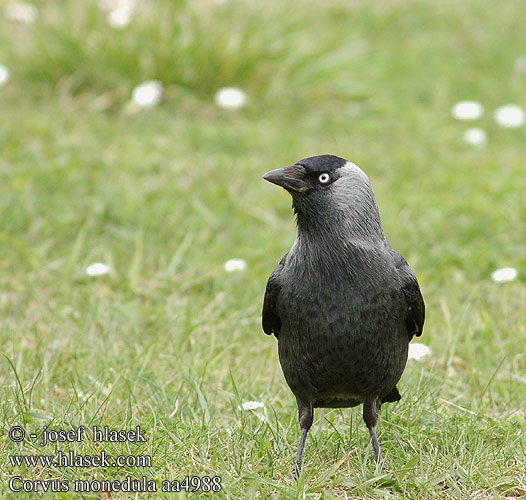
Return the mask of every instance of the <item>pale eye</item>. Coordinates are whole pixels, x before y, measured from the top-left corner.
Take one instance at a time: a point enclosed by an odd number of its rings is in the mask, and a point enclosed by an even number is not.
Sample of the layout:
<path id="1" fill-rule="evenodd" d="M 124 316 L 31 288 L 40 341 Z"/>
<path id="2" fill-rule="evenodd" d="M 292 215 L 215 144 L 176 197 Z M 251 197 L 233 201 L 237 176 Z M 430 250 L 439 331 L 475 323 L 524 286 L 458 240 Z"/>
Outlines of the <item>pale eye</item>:
<path id="1" fill-rule="evenodd" d="M 320 183 L 321 184 L 326 184 L 330 181 L 330 177 L 328 173 L 323 173 L 319 175 L 318 180 Z"/>

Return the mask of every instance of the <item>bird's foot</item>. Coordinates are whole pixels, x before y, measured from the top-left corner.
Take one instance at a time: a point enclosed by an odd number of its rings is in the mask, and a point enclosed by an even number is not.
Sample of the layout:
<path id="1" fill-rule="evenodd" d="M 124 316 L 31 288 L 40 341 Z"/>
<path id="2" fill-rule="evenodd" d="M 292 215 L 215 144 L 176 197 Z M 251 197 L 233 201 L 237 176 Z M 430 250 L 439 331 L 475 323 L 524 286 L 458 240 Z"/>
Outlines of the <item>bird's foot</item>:
<path id="1" fill-rule="evenodd" d="M 300 476 L 301 470 L 301 466 L 298 466 L 298 464 L 295 464 L 295 465 L 291 472 L 291 481 L 293 482 L 297 482 Z"/>
<path id="2" fill-rule="evenodd" d="M 376 470 L 379 471 L 380 471 L 385 474 L 389 472 L 387 468 L 385 466 L 383 462 L 381 463 L 376 463 Z"/>

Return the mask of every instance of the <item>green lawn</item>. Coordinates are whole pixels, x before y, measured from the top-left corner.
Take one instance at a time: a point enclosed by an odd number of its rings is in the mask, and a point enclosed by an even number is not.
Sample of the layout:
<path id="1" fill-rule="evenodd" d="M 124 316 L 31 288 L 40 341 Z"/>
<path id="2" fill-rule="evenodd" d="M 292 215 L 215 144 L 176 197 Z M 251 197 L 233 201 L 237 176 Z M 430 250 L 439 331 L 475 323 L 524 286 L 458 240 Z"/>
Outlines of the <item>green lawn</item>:
<path id="1" fill-rule="evenodd" d="M 0 1 L 0 63 L 10 68 L 10 81 L 0 88 L 0 418 L 0 497 L 33 498 L 36 493 L 11 493 L 9 478 L 69 481 L 70 492 L 41 494 L 46 498 L 110 498 L 100 493 L 74 494 L 74 480 L 152 479 L 160 492 L 163 480 L 182 480 L 187 476 L 220 476 L 223 489 L 212 496 L 231 499 L 462 498 L 484 499 L 526 497 L 526 356 L 524 351 L 526 306 L 526 128 L 502 129 L 493 122 L 493 109 L 512 102 L 526 109 L 526 76 L 513 71 L 514 61 L 526 52 L 524 2 L 513 0 L 497 5 L 489 0 L 314 2 L 255 2 L 232 0 L 220 6 L 208 0 L 142 2 L 126 28 L 111 29 L 96 2 L 38 1 L 40 17 L 29 27 L 6 18 Z M 358 409 L 318 411 L 307 443 L 304 471 L 297 484 L 289 483 L 299 432 L 295 401 L 279 368 L 275 339 L 263 335 L 259 319 L 266 279 L 296 237 L 289 195 L 260 179 L 264 172 L 322 152 L 350 158 L 368 173 L 375 189 L 385 231 L 392 245 L 406 257 L 419 278 L 427 306 L 427 320 L 421 340 L 432 348 L 432 355 L 409 363 L 399 386 L 403 399 L 382 409 L 378 431 L 389 471 L 375 471 L 368 433 Z M 41 437 L 42 428 L 73 430 L 80 426 L 146 430 L 146 443 L 98 443 L 89 434 L 82 442 L 39 445 L 40 439 L 14 444 L 7 435 L 17 425 Z M 151 467 L 12 467 L 9 456 L 71 452 L 80 455 L 151 455 Z M 158 107 L 130 114 L 128 101 L 135 85 L 154 78 L 164 83 L 164 99 Z M 215 106 L 214 93 L 222 86 L 238 86 L 248 94 L 247 106 L 236 113 Z M 459 100 L 481 101 L 486 112 L 474 125 L 453 120 L 450 109 Z M 478 149 L 463 143 L 462 134 L 472 125 L 485 129 L 488 146 Z M 520 270 L 517 281 L 495 284 L 490 276 L 495 269 L 510 266 Z M 96 261 L 112 267 L 108 276 L 88 277 L 85 268 Z M 245 258 L 247 270 L 227 274 L 223 264 L 231 258 Z M 166 493 L 166 498 L 195 498 L 213 493 Z M 252 400 L 264 403 L 262 408 L 244 412 L 239 405 Z M 149 494 L 112 493 L 111 498 L 149 498 Z"/>

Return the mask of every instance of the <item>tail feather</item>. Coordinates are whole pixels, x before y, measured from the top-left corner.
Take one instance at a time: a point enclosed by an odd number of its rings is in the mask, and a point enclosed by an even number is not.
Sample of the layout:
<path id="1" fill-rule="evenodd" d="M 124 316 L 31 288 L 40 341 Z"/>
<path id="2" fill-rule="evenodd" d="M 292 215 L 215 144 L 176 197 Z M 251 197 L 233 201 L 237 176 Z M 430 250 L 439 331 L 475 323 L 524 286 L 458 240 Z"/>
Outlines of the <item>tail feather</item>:
<path id="1" fill-rule="evenodd" d="M 395 402 L 400 400 L 401 396 L 396 386 L 392 389 L 392 391 L 382 398 L 381 403 L 390 402 Z"/>

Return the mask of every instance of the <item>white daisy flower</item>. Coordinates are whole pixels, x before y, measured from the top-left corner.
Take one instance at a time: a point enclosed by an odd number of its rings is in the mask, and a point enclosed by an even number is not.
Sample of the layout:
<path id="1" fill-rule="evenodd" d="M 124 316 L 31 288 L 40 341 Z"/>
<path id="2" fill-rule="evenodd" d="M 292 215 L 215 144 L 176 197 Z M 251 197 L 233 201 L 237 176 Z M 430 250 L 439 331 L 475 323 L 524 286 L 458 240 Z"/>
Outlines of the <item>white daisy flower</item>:
<path id="1" fill-rule="evenodd" d="M 132 94 L 132 101 L 141 108 L 149 108 L 157 106 L 161 102 L 163 94 L 163 86 L 161 82 L 156 80 L 151 80 L 143 83 L 134 88 Z"/>
<path id="2" fill-rule="evenodd" d="M 238 406 L 238 409 L 244 411 L 253 410 L 264 407 L 264 403 L 257 401 L 247 401 L 249 402 L 245 402 L 240 406 Z"/>
<path id="3" fill-rule="evenodd" d="M 431 354 L 431 350 L 427 345 L 420 343 L 410 343 L 409 346 L 408 359 L 418 360 L 421 358 Z"/>
<path id="4" fill-rule="evenodd" d="M 39 13 L 37 7 L 33 5 L 28 3 L 18 2 L 12 2 L 7 4 L 5 8 L 4 13 L 5 17 L 10 20 L 29 25 L 34 23 L 38 17 Z"/>
<path id="5" fill-rule="evenodd" d="M 517 128 L 523 125 L 526 120 L 526 116 L 523 110 L 518 106 L 513 104 L 509 104 L 500 107 L 496 109 L 494 114 L 494 118 L 496 122 L 500 127 L 507 128 Z"/>
<path id="6" fill-rule="evenodd" d="M 0 65 L 0 87 L 7 84 L 9 81 L 10 77 L 10 73 L 9 69 L 5 66 L 4 65 Z"/>
<path id="7" fill-rule="evenodd" d="M 247 267 L 247 263 L 244 259 L 240 258 L 229 259 L 226 263 L 225 261 L 224 267 L 225 271 L 230 273 L 233 272 L 240 271 L 244 271 Z"/>
<path id="8" fill-rule="evenodd" d="M 90 265 L 86 268 L 86 275 L 93 277 L 103 276 L 109 274 L 110 272 L 110 267 L 107 265 L 103 263 L 98 262 Z"/>
<path id="9" fill-rule="evenodd" d="M 77 393 L 78 399 L 79 399 L 86 402 L 91 396 L 91 395 L 83 393 L 83 391 L 78 391 Z"/>
<path id="10" fill-rule="evenodd" d="M 491 275 L 492 280 L 497 283 L 503 283 L 513 281 L 518 277 L 518 271 L 514 268 L 508 267 L 504 267 L 506 268 L 501 268 L 494 271 Z"/>
<path id="11" fill-rule="evenodd" d="M 526 55 L 521 55 L 523 56 L 518 57 L 514 64 L 514 70 L 516 73 L 525 75 L 526 73 Z"/>
<path id="12" fill-rule="evenodd" d="M 480 103 L 473 101 L 460 101 L 453 106 L 452 112 L 453 116 L 458 120 L 465 121 L 470 121 L 475 120 L 479 118 L 483 115 L 484 111 L 483 107 Z"/>
<path id="13" fill-rule="evenodd" d="M 469 128 L 464 132 L 463 137 L 464 142 L 474 146 L 480 148 L 486 145 L 487 141 L 487 136 L 484 130 L 480 128 Z"/>
<path id="14" fill-rule="evenodd" d="M 113 28 L 118 29 L 123 28 L 129 24 L 131 20 L 132 14 L 132 9 L 125 7 L 120 7 L 110 11 L 107 18 L 108 24 Z"/>
<path id="15" fill-rule="evenodd" d="M 223 87 L 217 91 L 214 98 L 216 105 L 224 109 L 235 111 L 240 109 L 245 106 L 247 100 L 247 96 L 245 92 L 238 88 L 230 87 Z"/>
<path id="16" fill-rule="evenodd" d="M 132 10 L 137 6 L 137 0 L 99 0 L 98 2 L 99 8 L 106 11 L 110 11 L 121 8 Z"/>

